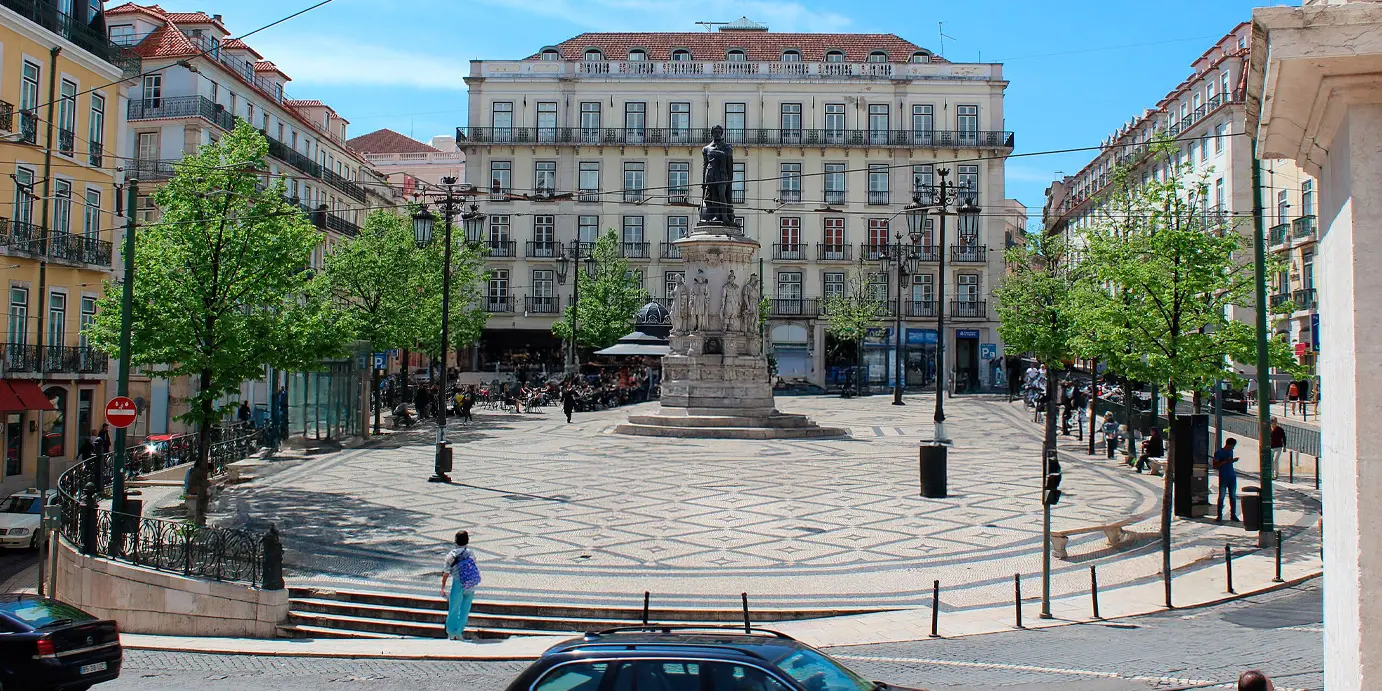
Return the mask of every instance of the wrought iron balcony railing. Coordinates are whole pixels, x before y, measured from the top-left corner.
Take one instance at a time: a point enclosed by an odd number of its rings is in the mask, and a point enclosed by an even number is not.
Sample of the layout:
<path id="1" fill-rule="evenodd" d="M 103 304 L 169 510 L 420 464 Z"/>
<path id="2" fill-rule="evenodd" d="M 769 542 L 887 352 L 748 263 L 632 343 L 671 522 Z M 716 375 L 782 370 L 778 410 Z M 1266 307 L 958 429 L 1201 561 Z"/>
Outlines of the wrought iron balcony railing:
<path id="1" fill-rule="evenodd" d="M 553 241 L 528 241 L 526 244 L 526 256 L 529 258 L 555 258 L 561 255 L 562 251 L 561 243 Z"/>
<path id="2" fill-rule="evenodd" d="M 560 310 L 560 298 L 555 296 L 525 296 L 525 312 L 532 314 L 557 314 Z"/>
<path id="3" fill-rule="evenodd" d="M 644 242 L 621 242 L 621 256 L 630 259 L 647 259 L 651 258 L 650 247 L 650 243 Z"/>
<path id="4" fill-rule="evenodd" d="M 844 244 L 817 243 L 817 259 L 820 261 L 852 261 L 852 245 Z"/>
<path id="5" fill-rule="evenodd" d="M 987 248 L 983 245 L 952 245 L 950 249 L 950 261 L 957 263 L 982 263 L 986 262 L 986 256 Z"/>
<path id="6" fill-rule="evenodd" d="M 288 145 L 269 136 L 261 130 L 268 142 L 268 155 L 283 161 L 294 168 L 321 180 L 343 192 L 352 198 L 362 202 L 366 200 L 366 195 L 363 187 L 342 177 L 327 169 L 309 157 L 297 151 Z"/>
<path id="7" fill-rule="evenodd" d="M 677 260 L 682 259 L 680 247 L 670 242 L 662 242 L 660 245 L 660 255 L 662 259 Z"/>
<path id="8" fill-rule="evenodd" d="M 5 248 L 9 251 L 36 256 L 41 253 L 41 230 L 38 226 L 31 223 L 4 218 L 0 218 L 0 248 Z"/>
<path id="9" fill-rule="evenodd" d="M 226 131 L 234 130 L 236 118 L 222 106 L 203 96 L 192 96 L 162 97 L 152 97 L 130 100 L 127 107 L 127 120 L 132 121 L 199 117 Z"/>
<path id="10" fill-rule="evenodd" d="M 482 297 L 482 303 L 486 312 L 491 313 L 514 313 L 514 296 L 510 295 L 486 295 Z"/>
<path id="11" fill-rule="evenodd" d="M 950 304 L 950 316 L 957 319 L 987 319 L 987 301 L 952 301 Z"/>
<path id="12" fill-rule="evenodd" d="M 846 204 L 846 193 L 842 190 L 828 190 L 824 192 L 823 201 L 826 205 L 841 204 Z"/>
<path id="13" fill-rule="evenodd" d="M 4 101 L 0 101 L 0 131 L 9 132 L 14 132 L 14 108 L 13 104 Z"/>
<path id="14" fill-rule="evenodd" d="M 1287 243 L 1289 239 L 1290 224 L 1286 223 L 1281 223 L 1270 228 L 1270 245 L 1274 246 L 1283 245 Z"/>
<path id="15" fill-rule="evenodd" d="M 1294 220 L 1292 224 L 1292 237 L 1295 239 L 1301 239 L 1312 240 L 1316 238 L 1316 216 L 1312 215 L 1307 215 Z"/>
<path id="16" fill-rule="evenodd" d="M 799 189 L 781 189 L 779 192 L 779 199 L 781 203 L 800 203 L 802 198 L 801 190 Z"/>
<path id="17" fill-rule="evenodd" d="M 1274 294 L 1269 297 L 1269 303 L 1272 308 L 1278 308 L 1292 300 L 1292 294 L 1288 292 L 1286 293 L 1282 293 Z"/>
<path id="18" fill-rule="evenodd" d="M 325 224 L 327 229 L 350 237 L 355 237 L 359 232 L 359 226 L 355 223 L 339 216 L 334 213 L 329 212 L 324 214 L 325 218 Z"/>
<path id="19" fill-rule="evenodd" d="M 75 153 L 75 132 L 68 129 L 58 129 L 58 152 L 65 155 L 70 156 Z"/>
<path id="20" fill-rule="evenodd" d="M 786 244 L 773 244 L 773 257 L 775 260 L 796 261 L 805 261 L 808 257 L 808 245 L 800 243 L 790 243 Z"/>
<path id="21" fill-rule="evenodd" d="M 937 304 L 935 300 L 904 300 L 903 304 L 905 312 L 903 317 L 916 318 L 935 318 L 937 315 Z"/>
<path id="22" fill-rule="evenodd" d="M 1292 296 L 1292 300 L 1295 304 L 1296 310 L 1308 310 L 1317 308 L 1316 293 L 1316 289 L 1312 288 L 1293 291 Z"/>
<path id="23" fill-rule="evenodd" d="M 755 129 L 728 129 L 724 136 L 729 143 L 747 146 L 825 146 L 851 148 L 891 147 L 934 148 L 1013 149 L 1015 140 L 1011 131 L 819 129 Z M 524 127 L 462 127 L 457 129 L 457 140 L 462 146 L 472 144 L 622 145 L 678 145 L 700 146 L 711 141 L 710 128 L 673 128 L 651 127 L 640 128 Z"/>
<path id="24" fill-rule="evenodd" d="M 109 359 L 105 354 L 90 347 L 78 346 L 44 345 L 42 349 L 42 373 L 49 374 L 103 375 L 108 372 Z M 40 349 L 37 345 L 27 344 L 5 343 L 0 358 L 0 371 L 11 374 L 38 373 L 40 366 Z"/>
<path id="25" fill-rule="evenodd" d="M 814 318 L 820 314 L 818 298 L 771 298 L 770 303 L 770 309 L 769 313 L 771 317 L 803 317 Z"/>
<path id="26" fill-rule="evenodd" d="M 890 193 L 887 191 L 869 191 L 867 200 L 869 205 L 886 205 L 890 203 Z"/>
<path id="27" fill-rule="evenodd" d="M 110 267 L 112 259 L 112 243 L 84 235 L 65 232 L 52 231 L 49 235 L 49 256 L 55 260 L 68 262 Z"/>
<path id="28" fill-rule="evenodd" d="M 103 23 L 79 21 L 74 17 L 58 10 L 60 4 L 47 0 L 0 0 L 0 4 L 49 31 L 63 37 L 97 58 L 120 68 L 127 79 L 139 74 L 141 70 L 142 60 L 132 48 L 112 43 L 105 33 Z"/>
<path id="29" fill-rule="evenodd" d="M 33 145 L 37 143 L 38 120 L 37 114 L 28 110 L 20 112 L 20 141 L 23 143 Z"/>
<path id="30" fill-rule="evenodd" d="M 90 165 L 97 167 L 101 167 L 103 163 L 103 144 L 100 142 L 90 142 L 88 146 L 89 158 Z"/>
<path id="31" fill-rule="evenodd" d="M 888 245 L 884 244 L 866 244 L 861 244 L 861 258 L 866 261 L 877 261 L 888 256 Z"/>
<path id="32" fill-rule="evenodd" d="M 3 357 L 0 361 L 0 369 L 7 373 L 38 373 L 38 350 L 37 346 L 19 343 L 4 343 L 3 348 Z"/>
<path id="33" fill-rule="evenodd" d="M 512 258 L 517 256 L 516 249 L 516 241 L 508 240 L 488 240 L 483 243 L 487 256 L 494 258 Z"/>

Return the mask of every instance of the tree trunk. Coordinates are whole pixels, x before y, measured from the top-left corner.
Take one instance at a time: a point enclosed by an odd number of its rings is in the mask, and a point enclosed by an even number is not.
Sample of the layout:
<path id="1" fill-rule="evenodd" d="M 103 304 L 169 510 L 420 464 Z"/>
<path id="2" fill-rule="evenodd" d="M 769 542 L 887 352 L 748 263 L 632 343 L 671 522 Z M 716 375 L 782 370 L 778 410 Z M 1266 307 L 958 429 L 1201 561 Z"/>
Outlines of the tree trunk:
<path id="1" fill-rule="evenodd" d="M 209 502 L 209 455 L 211 436 L 211 422 L 214 409 L 212 400 L 203 394 L 211 388 L 211 369 L 202 369 L 200 377 L 200 392 L 203 392 L 200 408 L 201 420 L 198 427 L 197 456 L 189 476 L 189 490 L 196 498 L 193 518 L 196 525 L 204 526 Z"/>
<path id="2" fill-rule="evenodd" d="M 1165 605 L 1168 609 L 1173 607 L 1171 574 L 1172 570 L 1171 531 L 1173 504 L 1173 493 L 1176 462 L 1177 438 L 1175 423 L 1179 401 L 1178 393 L 1173 383 L 1168 386 L 1167 396 L 1168 416 L 1170 423 L 1167 439 L 1167 447 L 1161 515 L 1162 571 L 1164 587 Z"/>
<path id="3" fill-rule="evenodd" d="M 1134 441 L 1134 432 L 1135 428 L 1134 419 L 1135 410 L 1133 402 L 1135 394 L 1134 390 L 1135 386 L 1133 381 L 1129 378 L 1124 378 L 1124 385 L 1125 409 L 1125 420 L 1127 431 L 1127 435 L 1130 455 L 1135 454 Z"/>
<path id="4" fill-rule="evenodd" d="M 1202 414 L 1203 402 L 1203 394 L 1198 390 L 1193 393 L 1193 413 L 1197 415 Z"/>
<path id="5" fill-rule="evenodd" d="M 864 392 L 864 388 L 866 381 L 866 376 L 864 372 L 863 357 L 863 344 L 864 340 L 862 336 L 855 341 L 856 349 L 856 396 L 862 396 Z"/>

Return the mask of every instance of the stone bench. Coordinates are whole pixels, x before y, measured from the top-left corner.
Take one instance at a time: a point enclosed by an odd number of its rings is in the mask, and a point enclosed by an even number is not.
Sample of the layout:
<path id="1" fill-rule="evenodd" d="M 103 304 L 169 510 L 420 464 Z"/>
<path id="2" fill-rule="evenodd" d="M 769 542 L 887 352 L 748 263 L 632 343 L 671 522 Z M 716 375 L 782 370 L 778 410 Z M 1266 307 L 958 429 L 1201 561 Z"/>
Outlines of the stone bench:
<path id="1" fill-rule="evenodd" d="M 1149 457 L 1148 462 L 1149 469 L 1153 475 L 1158 476 L 1164 475 L 1166 464 L 1166 457 Z"/>
<path id="2" fill-rule="evenodd" d="M 1116 549 L 1131 540 L 1131 536 L 1123 529 L 1134 521 L 1124 520 L 1112 523 L 1081 528 L 1057 531 L 1052 531 L 1051 536 L 1052 550 L 1054 557 L 1064 560 L 1069 558 L 1067 549 L 1070 536 L 1076 535 L 1103 532 L 1110 546 Z"/>

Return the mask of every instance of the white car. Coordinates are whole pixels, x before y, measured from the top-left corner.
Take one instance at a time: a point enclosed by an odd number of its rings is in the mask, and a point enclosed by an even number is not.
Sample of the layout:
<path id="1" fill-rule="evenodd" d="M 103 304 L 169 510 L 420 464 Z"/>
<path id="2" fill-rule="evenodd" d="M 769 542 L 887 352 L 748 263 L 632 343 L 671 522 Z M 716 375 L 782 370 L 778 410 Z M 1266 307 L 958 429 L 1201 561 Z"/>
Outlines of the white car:
<path id="1" fill-rule="evenodd" d="M 41 514 L 40 495 L 38 489 L 28 489 L 11 495 L 0 504 L 0 547 L 9 548 L 24 548 L 33 549 L 37 548 Z M 56 490 L 48 490 L 47 495 L 47 502 L 51 504 L 56 501 Z"/>

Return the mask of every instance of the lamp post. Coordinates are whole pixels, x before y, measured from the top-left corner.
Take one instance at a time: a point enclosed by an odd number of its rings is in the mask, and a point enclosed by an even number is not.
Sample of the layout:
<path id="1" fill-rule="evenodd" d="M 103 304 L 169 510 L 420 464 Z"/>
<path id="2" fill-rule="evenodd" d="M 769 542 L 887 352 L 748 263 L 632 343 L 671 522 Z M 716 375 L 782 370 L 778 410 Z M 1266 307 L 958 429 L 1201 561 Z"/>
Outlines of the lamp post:
<path id="1" fill-rule="evenodd" d="M 567 363 L 568 373 L 575 374 L 578 368 L 576 329 L 577 325 L 577 313 L 579 298 L 579 276 L 569 273 L 574 265 L 578 273 L 583 264 L 588 276 L 594 277 L 596 273 L 596 266 L 593 254 L 593 242 L 588 249 L 578 240 L 558 255 L 557 265 L 557 278 L 559 284 L 565 284 L 569 275 L 573 281 L 573 291 L 569 321 L 571 337 L 568 344 Z"/>
<path id="2" fill-rule="evenodd" d="M 894 216 L 907 214 L 908 230 L 906 237 L 900 229 L 894 235 L 895 241 L 880 258 L 880 267 L 886 275 L 890 263 L 896 266 L 897 276 L 894 345 L 894 366 L 893 405 L 903 405 L 903 347 L 902 334 L 904 317 L 903 300 L 903 285 L 907 276 L 916 273 L 921 257 L 918 243 L 922 237 L 925 207 L 921 206 L 921 194 L 919 190 L 914 192 L 911 204 Z M 910 239 L 910 243 L 903 244 L 903 239 Z"/>
<path id="3" fill-rule="evenodd" d="M 440 345 L 440 376 L 437 405 L 437 420 L 438 424 L 434 472 L 428 481 L 446 483 L 452 480 L 447 474 L 452 468 L 451 453 L 445 437 L 447 409 L 445 402 L 449 388 L 447 363 L 449 348 L 449 320 L 452 243 L 452 219 L 459 215 L 463 223 L 467 241 L 473 244 L 479 241 L 486 217 L 473 203 L 468 210 L 463 210 L 467 199 L 475 194 L 469 185 L 457 189 L 457 178 L 449 176 L 442 178 L 443 190 L 428 190 L 415 195 L 422 204 L 412 218 L 418 248 L 428 247 L 433 239 L 436 216 L 427 207 L 427 201 L 436 202 L 444 220 L 443 285 Z"/>

